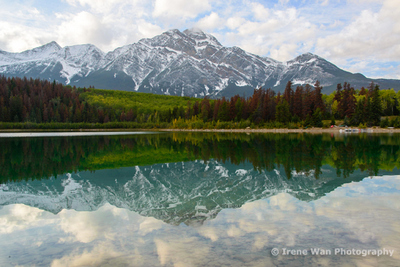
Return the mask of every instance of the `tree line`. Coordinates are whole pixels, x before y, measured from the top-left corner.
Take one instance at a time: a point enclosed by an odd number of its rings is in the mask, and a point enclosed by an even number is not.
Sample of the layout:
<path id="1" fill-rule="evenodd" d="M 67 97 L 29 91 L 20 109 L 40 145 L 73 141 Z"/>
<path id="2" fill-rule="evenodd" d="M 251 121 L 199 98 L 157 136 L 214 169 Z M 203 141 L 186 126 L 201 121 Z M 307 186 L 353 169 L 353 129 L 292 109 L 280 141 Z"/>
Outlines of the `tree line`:
<path id="1" fill-rule="evenodd" d="M 125 105 L 115 103 L 115 99 L 107 101 L 112 96 L 93 88 L 78 88 L 44 80 L 23 78 L 8 78 L 0 76 L 0 122 L 15 123 L 64 123 L 110 124 L 127 123 L 126 127 L 142 125 L 149 127 L 196 128 L 241 128 L 250 126 L 259 127 L 294 127 L 323 126 L 323 120 L 335 125 L 335 120 L 343 120 L 346 125 L 363 125 L 368 126 L 379 125 L 400 127 L 400 122 L 397 118 L 391 121 L 380 120 L 382 115 L 390 116 L 399 114 L 398 103 L 399 96 L 393 90 L 380 90 L 378 85 L 371 83 L 369 87 L 356 90 L 348 83 L 338 84 L 336 91 L 329 95 L 322 94 L 323 88 L 318 80 L 313 86 L 308 84 L 295 86 L 289 80 L 283 93 L 277 93 L 270 89 L 257 88 L 250 97 L 236 95 L 230 98 L 224 98 L 214 100 L 207 98 L 196 100 L 190 99 L 184 107 L 181 103 L 175 106 L 161 104 L 162 98 L 157 98 L 151 107 L 142 108 L 138 109 L 138 104 L 131 102 Z"/>
<path id="2" fill-rule="evenodd" d="M 381 115 L 398 115 L 398 98 L 394 90 L 380 90 L 378 85 L 371 83 L 367 89 L 363 87 L 359 90 L 355 90 L 349 83 L 338 84 L 336 91 L 329 95 L 322 94 L 322 86 L 318 80 L 313 86 L 308 84 L 296 86 L 295 90 L 291 81 L 286 84 L 284 92 L 276 94 L 272 89 L 256 89 L 251 97 L 247 98 L 237 95 L 229 99 L 223 98 L 211 102 L 206 98 L 192 106 L 188 105 L 185 119 L 195 122 L 194 117 L 205 122 L 217 122 L 223 125 L 227 122 L 243 125 L 243 121 L 253 125 L 260 125 L 266 127 L 305 127 L 310 126 L 323 127 L 323 120 L 328 120 L 330 125 L 334 125 L 336 120 L 343 120 L 344 124 L 357 126 L 361 125 L 368 126 L 381 125 Z M 400 127 L 400 122 L 396 119 L 390 123 L 396 122 L 396 127 Z M 179 126 L 179 121 L 175 123 Z"/>
<path id="3" fill-rule="evenodd" d="M 0 79 L 0 121 L 5 122 L 34 122 L 38 123 L 59 122 L 91 122 L 97 120 L 104 122 L 106 114 L 101 110 L 97 109 L 86 102 L 80 97 L 80 92 L 74 87 L 64 86 L 59 83 L 36 79 L 18 78 L 7 78 L 3 76 Z"/>

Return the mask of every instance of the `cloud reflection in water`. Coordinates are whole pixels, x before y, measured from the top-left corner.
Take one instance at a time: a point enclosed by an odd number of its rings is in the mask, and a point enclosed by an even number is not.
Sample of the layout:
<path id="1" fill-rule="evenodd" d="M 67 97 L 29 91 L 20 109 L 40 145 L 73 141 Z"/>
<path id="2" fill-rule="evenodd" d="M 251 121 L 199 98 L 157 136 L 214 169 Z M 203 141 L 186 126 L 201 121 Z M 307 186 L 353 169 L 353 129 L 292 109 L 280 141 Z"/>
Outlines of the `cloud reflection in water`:
<path id="1" fill-rule="evenodd" d="M 62 210 L 57 215 L 21 204 L 6 205 L 0 209 L 0 266 L 26 265 L 77 266 L 81 265 L 146 266 L 266 266 L 273 264 L 295 266 L 302 265 L 339 265 L 345 263 L 356 266 L 373 265 L 394 265 L 400 257 L 400 176 L 364 178 L 361 182 L 345 184 L 319 199 L 310 202 L 302 201 L 287 193 L 280 193 L 269 198 L 246 203 L 240 208 L 222 210 L 215 219 L 209 220 L 202 225 L 188 226 L 184 224 L 177 226 L 171 225 L 151 217 L 144 217 L 133 211 L 106 204 L 95 211 Z M 320 248 L 327 249 L 341 248 L 352 249 L 395 249 L 394 257 L 384 256 L 379 257 L 369 256 L 284 256 L 272 257 L 270 251 L 273 247 L 300 249 Z"/>

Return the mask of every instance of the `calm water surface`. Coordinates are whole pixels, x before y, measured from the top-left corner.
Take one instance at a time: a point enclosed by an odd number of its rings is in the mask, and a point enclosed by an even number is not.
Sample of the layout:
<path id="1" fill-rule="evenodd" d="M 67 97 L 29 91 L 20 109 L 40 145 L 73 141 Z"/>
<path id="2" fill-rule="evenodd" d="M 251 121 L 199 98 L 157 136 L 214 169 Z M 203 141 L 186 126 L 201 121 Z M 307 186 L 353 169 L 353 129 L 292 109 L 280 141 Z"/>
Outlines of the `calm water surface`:
<path id="1" fill-rule="evenodd" d="M 398 266 L 400 258 L 400 135 L 229 134 L 203 133 L 161 133 L 112 136 L 14 137 L 0 138 L 0 266 L 276 266 Z"/>

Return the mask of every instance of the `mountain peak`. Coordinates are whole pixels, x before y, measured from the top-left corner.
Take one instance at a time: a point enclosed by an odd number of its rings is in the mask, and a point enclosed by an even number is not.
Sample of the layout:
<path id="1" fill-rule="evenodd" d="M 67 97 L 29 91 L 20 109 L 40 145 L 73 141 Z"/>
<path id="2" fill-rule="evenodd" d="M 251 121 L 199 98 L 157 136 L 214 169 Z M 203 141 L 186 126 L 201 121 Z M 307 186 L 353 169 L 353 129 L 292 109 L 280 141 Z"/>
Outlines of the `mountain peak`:
<path id="1" fill-rule="evenodd" d="M 57 52 L 62 49 L 62 48 L 54 41 L 51 42 L 36 48 L 22 52 L 21 54 L 24 55 L 31 57 L 34 56 L 36 59 L 36 56 L 45 57 L 49 56 L 49 55 Z"/>
<path id="2" fill-rule="evenodd" d="M 61 47 L 56 41 L 52 41 L 44 45 L 45 46 L 54 47 L 61 48 Z"/>
<path id="3" fill-rule="evenodd" d="M 197 41 L 205 41 L 210 44 L 217 46 L 222 46 L 216 38 L 210 34 L 204 33 L 201 29 L 197 28 L 193 28 L 189 29 L 186 29 L 183 33 L 187 36 Z"/>
<path id="4" fill-rule="evenodd" d="M 79 52 L 96 51 L 101 54 L 104 54 L 104 52 L 99 49 L 99 48 L 92 44 L 80 44 L 82 45 L 77 45 L 67 46 L 61 49 L 68 50 Z"/>
<path id="5" fill-rule="evenodd" d="M 205 34 L 201 29 L 197 28 L 189 28 L 191 29 L 187 29 L 182 33 L 185 33 L 187 35 L 193 35 L 204 36 Z"/>
<path id="6" fill-rule="evenodd" d="M 57 43 L 58 42 L 53 41 L 51 42 L 50 42 L 46 44 L 28 51 L 40 50 L 44 51 L 42 50 L 48 50 L 46 51 L 53 50 L 51 51 L 56 52 L 63 48 Z"/>
<path id="7" fill-rule="evenodd" d="M 311 63 L 318 60 L 323 60 L 323 59 L 316 55 L 309 52 L 302 54 L 291 60 L 286 62 L 287 65 L 301 63 Z"/>
<path id="8" fill-rule="evenodd" d="M 318 56 L 311 53 L 312 52 L 308 52 L 303 54 L 302 54 L 296 57 L 296 59 L 305 59 L 310 60 L 308 59 L 318 58 Z"/>
<path id="9" fill-rule="evenodd" d="M 15 53 L 13 57 L 14 59 L 15 60 L 20 61 L 24 61 L 29 60 L 27 61 L 41 59 L 50 57 L 51 55 L 55 54 L 62 49 L 55 41 L 51 42 L 36 48 L 19 53 Z"/>
<path id="10" fill-rule="evenodd" d="M 170 30 L 169 30 L 163 33 L 162 35 L 168 35 L 177 36 L 181 36 L 183 35 L 182 32 L 181 32 L 177 29 L 172 29 Z"/>

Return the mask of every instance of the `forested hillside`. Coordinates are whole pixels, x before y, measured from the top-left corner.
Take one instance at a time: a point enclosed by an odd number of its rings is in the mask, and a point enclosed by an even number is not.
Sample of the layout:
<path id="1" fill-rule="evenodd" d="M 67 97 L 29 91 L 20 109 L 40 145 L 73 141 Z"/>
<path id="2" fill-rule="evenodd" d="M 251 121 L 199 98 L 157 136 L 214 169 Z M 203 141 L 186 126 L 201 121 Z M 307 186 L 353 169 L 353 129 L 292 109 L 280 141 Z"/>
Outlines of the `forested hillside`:
<path id="1" fill-rule="evenodd" d="M 99 124 L 121 122 L 134 122 L 138 123 L 155 122 L 171 122 L 174 118 L 185 117 L 185 107 L 188 103 L 195 103 L 199 99 L 186 97 L 168 96 L 140 93 L 133 93 L 120 91 L 79 88 L 69 86 L 65 86 L 60 83 L 36 79 L 0 77 L 0 122 L 15 123 L 12 125 L 18 128 L 18 123 L 54 124 L 64 127 L 58 123 L 78 123 L 95 124 Z"/>
<path id="2" fill-rule="evenodd" d="M 0 77 L 0 128 L 7 128 L 194 128 L 235 128 L 252 127 L 281 128 L 285 127 L 296 128 L 311 126 L 324 127 L 323 120 L 330 121 L 324 125 L 335 124 L 335 120 L 343 120 L 346 125 L 365 126 L 379 125 L 400 127 L 400 121 L 395 117 L 390 121 L 386 119 L 381 121 L 381 116 L 395 116 L 399 114 L 399 94 L 391 90 L 380 90 L 378 85 L 371 84 L 356 91 L 349 83 L 338 84 L 335 92 L 329 95 L 322 94 L 322 87 L 318 81 L 313 85 L 298 86 L 294 89 L 292 83 L 288 82 L 282 95 L 270 89 L 256 89 L 251 97 L 247 98 L 237 95 L 228 99 L 224 98 L 216 100 L 150 94 L 96 89 L 92 88 L 77 88 L 43 80 Z"/>

